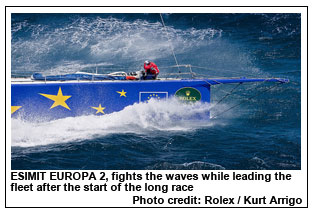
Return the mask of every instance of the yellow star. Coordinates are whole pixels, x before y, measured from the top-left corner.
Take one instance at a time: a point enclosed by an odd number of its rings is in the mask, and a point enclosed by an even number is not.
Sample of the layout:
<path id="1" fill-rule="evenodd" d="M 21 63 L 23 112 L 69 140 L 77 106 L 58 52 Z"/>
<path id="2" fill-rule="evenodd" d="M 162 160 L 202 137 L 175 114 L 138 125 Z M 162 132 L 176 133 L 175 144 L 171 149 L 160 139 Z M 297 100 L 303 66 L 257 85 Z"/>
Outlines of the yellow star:
<path id="1" fill-rule="evenodd" d="M 12 114 L 16 111 L 22 107 L 23 106 L 11 106 L 11 114 Z"/>
<path id="2" fill-rule="evenodd" d="M 65 101 L 71 97 L 72 96 L 64 96 L 62 93 L 61 87 L 59 87 L 58 94 L 56 95 L 44 94 L 38 93 L 41 95 L 55 102 L 53 104 L 50 108 L 51 109 L 58 106 L 61 106 L 68 109 L 69 110 L 71 110 L 65 102 Z"/>
<path id="3" fill-rule="evenodd" d="M 103 110 L 106 108 L 104 107 L 102 107 L 100 103 L 99 106 L 100 107 L 90 107 L 92 108 L 96 110 L 97 110 L 96 114 L 100 113 L 105 114 Z"/>
<path id="4" fill-rule="evenodd" d="M 120 94 L 120 98 L 122 96 L 126 97 L 126 93 L 128 92 L 126 92 L 122 89 L 121 93 L 120 91 L 115 91 Z"/>

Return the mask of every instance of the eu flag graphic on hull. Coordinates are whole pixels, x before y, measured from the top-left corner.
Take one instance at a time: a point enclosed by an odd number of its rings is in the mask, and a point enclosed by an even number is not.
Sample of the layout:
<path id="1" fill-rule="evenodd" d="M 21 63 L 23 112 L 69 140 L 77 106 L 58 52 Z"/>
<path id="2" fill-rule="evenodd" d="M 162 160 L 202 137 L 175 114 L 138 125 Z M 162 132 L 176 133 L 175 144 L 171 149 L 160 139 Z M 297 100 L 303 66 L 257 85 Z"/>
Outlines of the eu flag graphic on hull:
<path id="1" fill-rule="evenodd" d="M 140 94 L 139 98 L 139 102 L 143 102 L 148 101 L 153 98 L 155 99 L 159 99 L 168 98 L 168 92 L 141 92 L 138 94 Z"/>

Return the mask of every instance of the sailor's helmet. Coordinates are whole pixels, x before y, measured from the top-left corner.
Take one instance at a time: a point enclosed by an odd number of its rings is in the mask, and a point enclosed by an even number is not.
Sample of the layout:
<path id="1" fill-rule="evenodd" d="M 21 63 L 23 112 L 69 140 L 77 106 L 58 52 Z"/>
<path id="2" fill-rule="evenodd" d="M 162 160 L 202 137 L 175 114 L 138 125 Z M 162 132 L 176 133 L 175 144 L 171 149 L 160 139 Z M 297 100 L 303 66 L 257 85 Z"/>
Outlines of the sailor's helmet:
<path id="1" fill-rule="evenodd" d="M 149 59 L 148 61 L 147 59 L 144 63 L 146 64 L 144 65 L 149 65 L 150 63 Z"/>

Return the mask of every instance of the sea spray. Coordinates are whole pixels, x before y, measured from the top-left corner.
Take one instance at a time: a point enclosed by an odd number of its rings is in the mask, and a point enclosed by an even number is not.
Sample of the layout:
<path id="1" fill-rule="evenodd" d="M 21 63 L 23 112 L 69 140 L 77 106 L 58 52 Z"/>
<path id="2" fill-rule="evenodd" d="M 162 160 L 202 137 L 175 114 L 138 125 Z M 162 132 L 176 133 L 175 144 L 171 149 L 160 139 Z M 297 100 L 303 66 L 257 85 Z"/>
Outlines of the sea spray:
<path id="1" fill-rule="evenodd" d="M 169 99 L 159 100 L 152 99 L 148 102 L 140 103 L 125 107 L 122 111 L 100 116 L 93 115 L 76 117 L 72 117 L 46 122 L 26 122 L 19 119 L 12 119 L 12 146 L 31 146 L 64 143 L 75 141 L 86 140 L 104 136 L 110 134 L 128 133 L 143 134 L 150 134 L 154 131 L 190 131 L 204 127 L 211 126 L 216 122 L 212 122 L 207 115 L 209 114 L 210 104 L 198 102 L 189 104 L 183 103 L 173 97 Z M 200 118 L 205 117 L 205 119 Z"/>
<path id="2" fill-rule="evenodd" d="M 104 64 L 113 64 L 128 68 L 122 70 L 138 70 L 138 63 L 148 59 L 168 58 L 171 54 L 168 45 L 167 37 L 163 34 L 162 27 L 160 20 L 155 22 L 137 19 L 132 22 L 121 19 L 109 17 L 105 14 L 99 15 L 92 17 L 76 16 L 74 15 L 67 18 L 55 15 L 41 14 L 42 19 L 47 19 L 58 20 L 54 23 L 45 23 L 41 20 L 34 23 L 27 19 L 19 21 L 18 15 L 14 15 L 12 25 L 12 70 L 18 73 L 28 71 L 40 71 L 49 74 L 72 72 L 78 71 L 92 64 L 105 61 Z M 192 28 L 184 29 L 175 28 L 170 25 L 167 27 L 170 38 L 174 38 L 173 46 L 180 48 L 176 51 L 180 54 L 186 53 L 195 47 L 200 47 L 214 39 L 222 36 L 222 30 L 215 29 L 211 28 L 199 29 Z M 121 61 L 128 64 L 120 64 Z"/>

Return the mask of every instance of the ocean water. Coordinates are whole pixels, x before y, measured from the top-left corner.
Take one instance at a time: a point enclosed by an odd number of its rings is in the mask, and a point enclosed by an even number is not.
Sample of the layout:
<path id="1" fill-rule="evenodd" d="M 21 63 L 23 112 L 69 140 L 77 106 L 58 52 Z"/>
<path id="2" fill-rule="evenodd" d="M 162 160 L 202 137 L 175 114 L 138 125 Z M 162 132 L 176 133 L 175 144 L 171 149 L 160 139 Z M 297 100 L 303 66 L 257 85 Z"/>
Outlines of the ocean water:
<path id="1" fill-rule="evenodd" d="M 183 117 L 207 112 L 209 106 L 203 103 L 184 105 L 173 99 L 132 105 L 119 112 L 100 116 L 85 116 L 63 119 L 47 122 L 28 122 L 18 119 L 11 119 L 12 127 L 11 169 L 150 169 L 171 170 L 259 169 L 270 170 L 275 169 L 296 170 L 301 168 L 301 83 L 301 25 L 301 14 L 162 14 L 167 27 L 168 37 L 163 27 L 159 14 L 12 14 L 11 39 L 12 50 L 11 57 L 12 77 L 29 76 L 36 71 L 45 74 L 59 74 L 80 71 L 94 72 L 96 67 L 100 73 L 116 71 L 136 71 L 142 68 L 144 60 L 149 59 L 156 63 L 160 70 L 160 77 L 167 77 L 178 71 L 169 44 L 173 46 L 179 64 L 191 64 L 193 70 L 199 78 L 223 77 L 278 77 L 291 79 L 289 83 L 271 87 L 275 84 L 244 84 L 236 88 L 231 95 L 218 103 L 235 85 L 218 85 L 212 88 L 212 100 L 211 113 L 214 118 L 209 121 L 193 121 Z M 181 67 L 182 72 L 190 69 Z"/>

